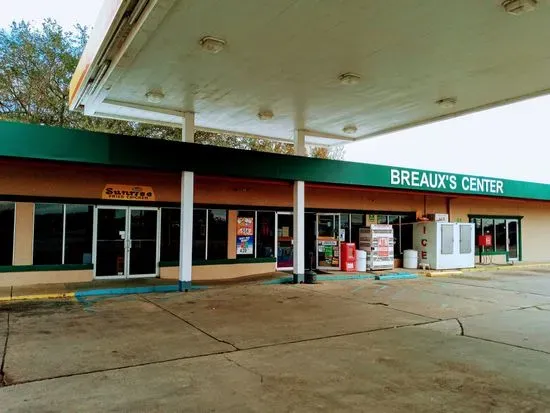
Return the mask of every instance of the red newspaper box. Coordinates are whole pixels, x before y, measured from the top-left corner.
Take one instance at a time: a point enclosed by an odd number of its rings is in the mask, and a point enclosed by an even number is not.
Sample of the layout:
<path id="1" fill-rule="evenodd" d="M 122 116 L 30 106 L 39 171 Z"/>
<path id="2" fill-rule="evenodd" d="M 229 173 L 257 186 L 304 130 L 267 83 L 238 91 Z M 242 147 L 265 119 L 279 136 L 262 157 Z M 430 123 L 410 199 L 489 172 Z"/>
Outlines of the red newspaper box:
<path id="1" fill-rule="evenodd" d="M 356 245 L 353 243 L 341 243 L 340 250 L 340 270 L 348 272 L 356 272 Z"/>

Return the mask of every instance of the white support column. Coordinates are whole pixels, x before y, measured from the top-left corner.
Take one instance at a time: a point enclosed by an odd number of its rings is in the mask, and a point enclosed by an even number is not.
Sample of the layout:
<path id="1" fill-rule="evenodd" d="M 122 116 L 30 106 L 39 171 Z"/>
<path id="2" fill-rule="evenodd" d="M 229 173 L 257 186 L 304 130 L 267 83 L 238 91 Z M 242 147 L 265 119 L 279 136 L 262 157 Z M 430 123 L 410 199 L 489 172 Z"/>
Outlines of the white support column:
<path id="1" fill-rule="evenodd" d="M 305 185 L 304 181 L 294 181 L 293 218 L 293 278 L 295 283 L 303 283 L 305 280 L 305 216 Z M 294 139 L 294 154 L 298 156 L 307 156 L 305 142 L 305 131 L 296 129 Z"/>
<path id="2" fill-rule="evenodd" d="M 194 186 L 194 173 L 191 171 L 183 171 L 181 177 L 181 194 L 180 217 L 180 259 L 178 283 L 178 287 L 179 291 L 189 291 L 191 287 L 192 275 L 193 216 Z M 188 143 L 194 143 L 194 114 L 187 112 L 183 114 L 182 137 L 182 141 Z"/>
<path id="3" fill-rule="evenodd" d="M 183 116 L 182 135 L 182 141 L 186 143 L 194 143 L 195 120 L 194 113 L 190 112 L 184 112 Z"/>
<path id="4" fill-rule="evenodd" d="M 304 181 L 295 181 L 294 184 L 293 220 L 293 266 L 294 283 L 304 283 L 305 265 L 305 234 L 304 227 L 305 220 L 304 216 L 305 212 L 305 185 Z"/>
<path id="5" fill-rule="evenodd" d="M 305 131 L 303 130 L 297 130 L 295 131 L 294 142 L 294 154 L 298 156 L 307 156 L 305 142 Z"/>

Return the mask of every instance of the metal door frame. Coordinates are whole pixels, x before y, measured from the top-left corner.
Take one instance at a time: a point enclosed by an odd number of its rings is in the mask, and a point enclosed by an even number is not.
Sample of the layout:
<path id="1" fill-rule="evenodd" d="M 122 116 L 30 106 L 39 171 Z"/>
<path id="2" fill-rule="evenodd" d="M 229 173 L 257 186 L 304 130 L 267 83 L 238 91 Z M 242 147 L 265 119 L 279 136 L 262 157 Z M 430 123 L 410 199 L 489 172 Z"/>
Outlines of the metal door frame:
<path id="1" fill-rule="evenodd" d="M 506 226 L 506 250 L 508 254 L 508 257 L 509 261 L 519 261 L 520 253 L 520 245 L 519 241 L 520 237 L 520 231 L 519 220 L 517 219 L 507 219 L 505 220 Z M 516 250 L 517 254 L 516 257 L 512 258 L 509 256 L 510 250 L 510 241 L 509 224 L 512 222 L 514 222 L 516 226 Z"/>
<path id="2" fill-rule="evenodd" d="M 341 243 L 340 238 L 340 229 L 341 224 L 340 219 L 340 213 L 323 212 L 321 213 L 316 213 L 316 225 L 315 230 L 316 246 L 316 257 L 315 261 L 316 265 L 316 268 L 323 270 L 339 270 L 341 266 L 319 266 L 319 217 L 323 215 L 326 216 L 332 216 L 333 220 L 336 218 L 335 228 L 336 234 L 335 238 L 337 242 L 336 246 L 339 252 Z M 341 258 L 339 255 L 339 260 Z"/>
<path id="3" fill-rule="evenodd" d="M 94 267 L 93 274 L 95 279 L 126 279 L 149 278 L 156 278 L 159 274 L 160 248 L 160 231 L 161 217 L 160 208 L 153 207 L 139 206 L 101 205 L 94 208 L 93 246 L 92 250 Z M 124 275 L 97 276 L 97 261 L 98 223 L 98 213 L 99 209 L 126 210 L 125 224 L 124 255 Z M 130 267 L 131 221 L 131 210 L 152 210 L 157 212 L 156 229 L 156 239 L 155 274 L 145 274 L 131 275 L 129 272 Z"/>

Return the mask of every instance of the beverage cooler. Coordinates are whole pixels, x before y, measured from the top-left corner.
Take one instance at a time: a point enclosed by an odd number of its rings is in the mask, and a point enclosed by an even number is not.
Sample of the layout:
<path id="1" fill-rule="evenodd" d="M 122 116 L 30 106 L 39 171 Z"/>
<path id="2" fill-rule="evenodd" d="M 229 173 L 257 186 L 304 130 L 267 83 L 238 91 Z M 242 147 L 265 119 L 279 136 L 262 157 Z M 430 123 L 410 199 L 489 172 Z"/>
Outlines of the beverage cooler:
<path id="1" fill-rule="evenodd" d="M 413 248 L 418 251 L 420 264 L 428 264 L 430 269 L 449 269 L 472 268 L 475 266 L 475 231 L 474 224 L 466 223 L 426 222 L 419 222 L 414 224 L 413 241 Z"/>
<path id="2" fill-rule="evenodd" d="M 394 268 L 394 238 L 392 225 L 378 224 L 373 224 L 359 230 L 359 249 L 367 252 L 367 268 L 371 270 L 385 270 Z"/>

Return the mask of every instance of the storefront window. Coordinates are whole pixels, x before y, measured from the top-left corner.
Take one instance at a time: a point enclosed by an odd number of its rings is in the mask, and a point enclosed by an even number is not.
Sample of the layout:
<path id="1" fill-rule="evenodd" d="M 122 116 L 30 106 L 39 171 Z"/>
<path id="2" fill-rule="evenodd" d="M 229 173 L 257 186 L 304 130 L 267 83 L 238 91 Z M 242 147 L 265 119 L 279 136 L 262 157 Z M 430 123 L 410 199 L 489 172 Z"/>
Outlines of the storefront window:
<path id="1" fill-rule="evenodd" d="M 254 257 L 255 251 L 256 226 L 255 215 L 256 215 L 254 211 L 237 211 L 236 246 L 236 254 L 237 258 L 244 257 Z"/>
<path id="2" fill-rule="evenodd" d="M 288 213 L 277 213 L 277 268 L 293 268 L 293 215 Z"/>
<path id="3" fill-rule="evenodd" d="M 496 251 L 506 251 L 506 237 L 507 239 L 506 232 L 506 221 L 503 219 L 494 219 L 495 230 L 495 234 L 494 243 Z"/>
<path id="4" fill-rule="evenodd" d="M 0 265 L 5 266 L 11 266 L 13 262 L 14 227 L 15 217 L 15 203 L 11 202 L 0 202 Z"/>
<path id="5" fill-rule="evenodd" d="M 193 234 L 192 257 L 193 261 L 221 259 L 227 258 L 227 211 L 214 209 L 210 210 L 202 209 L 194 209 L 193 214 Z M 180 208 L 162 208 L 161 213 L 161 261 L 174 262 L 179 262 L 180 228 Z"/>
<path id="6" fill-rule="evenodd" d="M 346 242 L 350 242 L 350 214 L 340 214 L 340 228 L 344 233 L 344 239 L 340 241 Z"/>
<path id="7" fill-rule="evenodd" d="M 34 234 L 33 261 L 34 265 L 49 265 L 62 264 L 63 248 L 63 204 L 35 204 Z"/>
<path id="8" fill-rule="evenodd" d="M 398 215 L 388 215 L 387 218 L 387 223 L 392 225 L 394 237 L 394 257 L 398 257 L 402 254 L 401 245 L 401 217 Z"/>
<path id="9" fill-rule="evenodd" d="M 365 214 L 351 214 L 351 242 L 355 243 L 358 247 L 359 243 L 359 229 L 363 227 L 365 227 Z"/>
<path id="10" fill-rule="evenodd" d="M 487 218 L 483 218 L 482 220 L 482 224 L 483 234 L 486 235 L 491 235 L 493 240 L 493 247 L 486 248 L 488 249 L 486 250 L 494 251 L 495 239 L 495 232 L 494 219 Z"/>
<path id="11" fill-rule="evenodd" d="M 195 209 L 193 213 L 193 243 L 192 260 L 202 260 L 206 259 L 206 245 L 207 223 L 207 211 L 203 209 Z M 179 247 L 179 240 L 178 242 L 178 249 Z"/>
<path id="12" fill-rule="evenodd" d="M 208 222 L 207 259 L 211 260 L 218 259 L 226 259 L 227 257 L 228 230 L 227 225 L 227 210 L 217 209 L 208 210 Z"/>
<path id="13" fill-rule="evenodd" d="M 275 212 L 267 212 L 257 211 L 257 258 L 273 258 L 275 255 L 274 249 L 275 245 Z"/>
<path id="14" fill-rule="evenodd" d="M 33 248 L 33 265 L 83 264 L 88 264 L 92 262 L 93 222 L 93 206 L 87 205 L 74 205 L 52 204 L 42 203 L 44 204 L 35 204 L 34 237 Z"/>
<path id="15" fill-rule="evenodd" d="M 482 235 L 482 228 L 481 219 L 479 218 L 472 218 L 470 221 L 470 222 L 475 224 L 475 240 L 477 246 L 477 241 L 480 235 Z"/>
<path id="16" fill-rule="evenodd" d="M 74 205 L 65 205 L 65 247 L 64 264 L 92 264 L 93 225 L 93 206 L 89 205 Z"/>
<path id="17" fill-rule="evenodd" d="M 161 208 L 161 247 L 160 260 L 167 262 L 179 261 L 180 227 L 180 208 Z"/>

